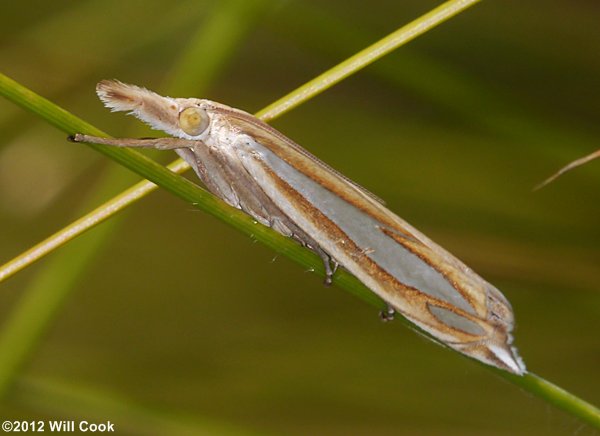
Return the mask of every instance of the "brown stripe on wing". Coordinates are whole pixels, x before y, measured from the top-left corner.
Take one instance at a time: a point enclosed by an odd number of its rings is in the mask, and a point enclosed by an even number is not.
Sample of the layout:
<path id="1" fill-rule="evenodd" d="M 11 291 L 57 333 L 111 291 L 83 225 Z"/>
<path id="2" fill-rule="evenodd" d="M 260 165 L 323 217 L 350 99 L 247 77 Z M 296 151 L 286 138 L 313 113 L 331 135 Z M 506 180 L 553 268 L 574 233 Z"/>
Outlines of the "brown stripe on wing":
<path id="1" fill-rule="evenodd" d="M 491 327 L 482 318 L 459 309 L 449 303 L 424 293 L 418 289 L 401 282 L 370 258 L 367 251 L 357 245 L 346 233 L 291 186 L 272 171 L 270 167 L 258 161 L 271 182 L 284 196 L 292 201 L 299 213 L 312 222 L 317 223 L 321 232 L 325 234 L 328 239 L 346 253 L 350 253 L 353 261 L 357 266 L 341 264 L 347 269 L 358 277 L 365 274 L 375 279 L 379 285 L 379 289 L 371 289 L 386 301 L 392 304 L 397 311 L 420 327 L 429 332 L 438 331 L 444 336 L 437 338 L 443 340 L 447 337 L 458 343 L 468 343 L 473 341 L 484 340 L 491 332 Z M 487 335 L 474 335 L 443 323 L 430 311 L 429 306 L 436 306 L 453 312 L 480 326 Z M 398 299 L 405 307 L 398 307 Z"/>
<path id="2" fill-rule="evenodd" d="M 475 313 L 483 317 L 487 315 L 487 309 L 485 306 L 485 292 L 479 293 L 469 292 L 466 288 L 467 284 L 464 275 L 459 275 L 462 277 L 457 277 L 456 269 L 449 267 L 447 263 L 436 261 L 437 254 L 428 247 L 413 239 L 406 238 L 392 230 L 381 226 L 379 230 L 399 244 L 443 276 L 446 280 L 464 299 L 473 309 Z"/>

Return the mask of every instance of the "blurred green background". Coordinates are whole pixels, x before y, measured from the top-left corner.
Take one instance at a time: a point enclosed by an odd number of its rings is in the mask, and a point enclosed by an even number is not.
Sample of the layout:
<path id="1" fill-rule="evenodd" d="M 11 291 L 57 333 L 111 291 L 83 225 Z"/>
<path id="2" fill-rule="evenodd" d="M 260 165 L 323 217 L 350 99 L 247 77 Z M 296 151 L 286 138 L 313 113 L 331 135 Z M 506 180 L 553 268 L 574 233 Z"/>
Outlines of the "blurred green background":
<path id="1" fill-rule="evenodd" d="M 109 222 L 0 285 L 0 315 L 5 327 L 31 288 L 69 289 L 34 344 L 22 352 L 28 357 L 10 382 L 0 405 L 1 419 L 110 419 L 121 433 L 135 434 L 460 434 L 593 434 L 592 430 L 461 356 L 429 342 L 398 323 L 381 323 L 374 308 L 334 287 L 324 288 L 321 279 L 170 195 L 160 190 Z M 521 1 L 483 2 L 275 121 L 273 125 L 328 163 L 387 201 L 389 207 L 499 287 L 512 303 L 517 316 L 516 343 L 529 369 L 597 405 L 600 401 L 600 161 L 589 163 L 536 193 L 531 188 L 566 163 L 599 148 L 600 76 L 600 4 L 592 1 Z M 107 112 L 95 97 L 94 86 L 101 79 L 116 78 L 175 96 L 205 97 L 254 112 L 440 3 L 431 1 L 332 1 L 269 0 L 143 1 L 91 0 L 5 3 L 0 20 L 1 71 L 114 136 L 152 136 L 132 118 Z M 5 100 L 0 100 L 0 263 L 5 262 L 136 181 L 136 177 Z M 3 347 L 1 359 L 8 360 L 17 347 Z M 168 163 L 176 155 L 162 152 L 156 158 Z"/>

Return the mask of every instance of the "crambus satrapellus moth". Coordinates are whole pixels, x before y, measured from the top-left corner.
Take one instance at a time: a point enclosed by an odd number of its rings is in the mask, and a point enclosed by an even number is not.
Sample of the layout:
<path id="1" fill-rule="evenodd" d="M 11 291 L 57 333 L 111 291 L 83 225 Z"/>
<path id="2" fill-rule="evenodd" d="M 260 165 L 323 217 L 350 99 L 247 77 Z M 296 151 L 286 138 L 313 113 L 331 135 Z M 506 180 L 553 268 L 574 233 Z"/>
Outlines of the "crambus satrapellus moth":
<path id="1" fill-rule="evenodd" d="M 191 166 L 208 189 L 231 206 L 241 209 L 259 222 L 299 242 L 317 253 L 324 260 L 328 282 L 339 263 L 385 301 L 388 305 L 441 343 L 474 359 L 519 375 L 525 374 L 525 366 L 512 345 L 513 314 L 510 304 L 500 292 L 457 259 L 386 208 L 378 198 L 323 163 L 282 134 L 250 114 L 209 100 L 163 97 L 146 89 L 116 81 L 101 81 L 97 87 L 97 95 L 112 111 L 128 111 L 155 129 L 162 130 L 174 137 L 155 139 L 109 139 L 75 135 L 75 141 L 130 147 L 145 147 L 174 150 Z"/>

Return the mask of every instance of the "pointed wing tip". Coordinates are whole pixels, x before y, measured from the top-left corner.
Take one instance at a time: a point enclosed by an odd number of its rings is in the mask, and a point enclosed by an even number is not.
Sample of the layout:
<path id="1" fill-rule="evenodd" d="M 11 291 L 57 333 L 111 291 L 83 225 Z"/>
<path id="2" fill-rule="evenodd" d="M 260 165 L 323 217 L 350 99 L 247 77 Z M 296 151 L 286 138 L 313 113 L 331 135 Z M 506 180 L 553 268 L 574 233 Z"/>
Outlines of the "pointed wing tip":
<path id="1" fill-rule="evenodd" d="M 488 350 L 492 355 L 497 367 L 508 371 L 514 374 L 522 376 L 527 372 L 524 362 L 518 354 L 515 348 L 509 345 L 503 346 L 489 345 Z"/>
<path id="2" fill-rule="evenodd" d="M 469 357 L 491 366 L 510 373 L 521 376 L 525 375 L 527 372 L 525 364 L 523 360 L 519 355 L 516 348 L 512 344 L 512 337 L 503 335 L 502 338 L 482 338 L 482 340 L 469 343 L 457 344 L 449 345 L 453 348 Z"/>

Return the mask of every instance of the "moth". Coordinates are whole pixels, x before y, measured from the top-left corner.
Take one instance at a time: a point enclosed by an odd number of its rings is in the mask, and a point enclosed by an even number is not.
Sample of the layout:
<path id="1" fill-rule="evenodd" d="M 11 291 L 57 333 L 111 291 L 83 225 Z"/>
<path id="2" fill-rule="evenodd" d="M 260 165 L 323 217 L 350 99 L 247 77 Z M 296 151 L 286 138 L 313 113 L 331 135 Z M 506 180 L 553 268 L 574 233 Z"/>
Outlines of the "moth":
<path id="1" fill-rule="evenodd" d="M 338 265 L 346 269 L 386 302 L 392 311 L 399 313 L 440 343 L 474 359 L 518 375 L 526 373 L 525 365 L 512 344 L 513 312 L 510 304 L 500 291 L 480 277 L 455 257 L 385 207 L 380 199 L 327 165 L 278 131 L 246 112 L 205 99 L 164 97 L 144 88 L 112 80 L 99 82 L 96 91 L 101 101 L 113 111 L 127 111 L 155 129 L 164 131 L 173 137 L 152 139 L 109 139 L 78 134 L 73 137 L 75 141 L 126 147 L 145 147 L 174 151 L 191 166 L 207 189 L 233 207 L 243 210 L 257 221 L 298 242 L 317 253 L 324 261 L 327 282 L 329 284 Z"/>

